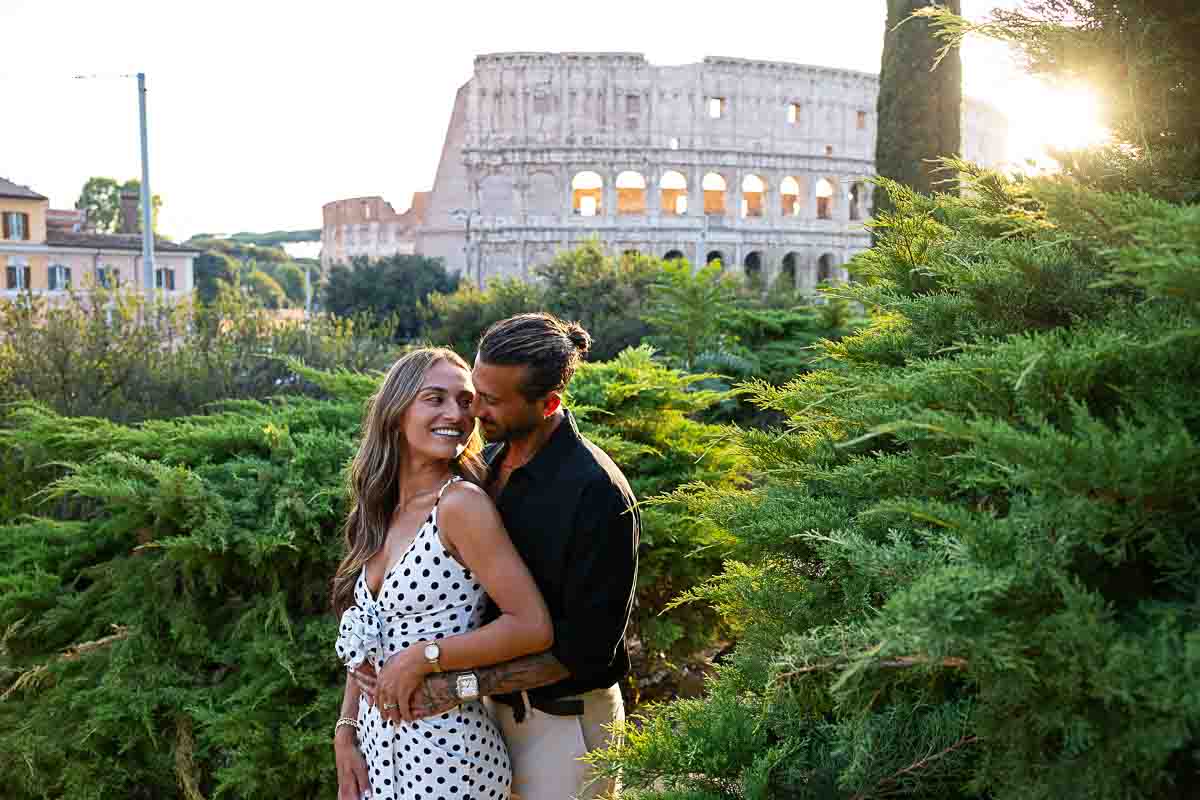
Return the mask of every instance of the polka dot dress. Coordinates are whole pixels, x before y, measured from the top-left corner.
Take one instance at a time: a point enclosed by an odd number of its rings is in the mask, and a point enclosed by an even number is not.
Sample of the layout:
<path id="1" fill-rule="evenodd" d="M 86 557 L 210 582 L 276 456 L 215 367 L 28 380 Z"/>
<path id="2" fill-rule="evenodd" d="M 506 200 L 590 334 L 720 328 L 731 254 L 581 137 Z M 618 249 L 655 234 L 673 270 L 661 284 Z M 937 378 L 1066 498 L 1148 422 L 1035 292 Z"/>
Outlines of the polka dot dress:
<path id="1" fill-rule="evenodd" d="M 511 773 L 507 750 L 497 726 L 479 701 L 468 702 L 438 717 L 397 724 L 382 719 L 378 709 L 364 700 L 359 705 L 359 745 L 367 762 L 372 800 L 493 800 L 510 797 Z M 336 650 L 346 664 L 369 658 L 379 667 L 387 658 L 417 642 L 441 639 L 480 627 L 484 609 L 484 592 L 471 573 L 447 553 L 438 536 L 436 504 L 403 556 L 385 574 L 379 597 L 373 599 L 367 586 L 365 566 L 355 586 L 355 606 L 344 613 Z M 438 500 L 450 484 L 460 479 L 455 477 L 442 488 Z"/>

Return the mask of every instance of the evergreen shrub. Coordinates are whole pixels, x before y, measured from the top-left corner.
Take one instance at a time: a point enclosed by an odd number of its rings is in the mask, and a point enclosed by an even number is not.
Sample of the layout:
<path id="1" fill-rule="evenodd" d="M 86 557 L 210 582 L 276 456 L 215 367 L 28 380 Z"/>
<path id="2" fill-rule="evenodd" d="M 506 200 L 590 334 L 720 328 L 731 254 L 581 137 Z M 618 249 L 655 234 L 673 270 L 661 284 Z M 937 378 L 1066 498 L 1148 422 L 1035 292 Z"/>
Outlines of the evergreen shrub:
<path id="1" fill-rule="evenodd" d="M 25 515 L 6 515 L 0 530 L 0 775 L 4 797 L 155 798 L 166 796 L 260 798 L 335 796 L 336 786 L 331 737 L 346 676 L 332 650 L 337 625 L 328 607 L 328 584 L 340 555 L 346 501 L 344 469 L 356 446 L 364 401 L 378 387 L 379 375 L 306 369 L 293 362 L 294 376 L 320 388 L 320 395 L 226 401 L 200 415 L 128 425 L 93 417 L 61 416 L 44 405 L 23 403 L 9 409 L 0 436 L 5 484 L 20 479 L 38 495 L 20 498 Z M 629 350 L 610 363 L 584 364 L 572 385 L 572 401 L 586 432 L 612 453 L 639 493 L 662 493 L 694 479 L 735 486 L 740 459 L 730 443 L 708 440 L 713 429 L 689 418 L 721 395 L 687 390 L 696 378 L 662 367 L 647 350 Z M 661 664 L 718 638 L 722 629 L 712 613 L 695 606 L 659 616 L 661 599 L 694 587 L 712 574 L 723 542 L 709 523 L 692 518 L 681 506 L 662 505 L 646 512 L 637 622 L 632 632 L 640 665 Z"/>
<path id="2" fill-rule="evenodd" d="M 732 555 L 721 575 L 680 599 L 716 608 L 733 628 L 739 643 L 710 683 L 708 698 L 659 706 L 598 760 L 607 772 L 622 770 L 630 795 L 649 798 L 1020 798 L 1184 798 L 1200 784 L 1200 458 L 1200 211 L 1136 194 L 1102 194 L 1062 179 L 1013 182 L 957 162 L 965 195 L 927 197 L 881 180 L 896 209 L 875 219 L 878 244 L 851 263 L 859 282 L 831 292 L 874 312 L 865 330 L 822 346 L 829 365 L 777 386 L 754 380 L 743 387 L 756 405 L 786 415 L 776 430 L 729 430 L 750 462 L 754 488 L 688 485 L 659 498 L 705 520 L 731 539 Z"/>

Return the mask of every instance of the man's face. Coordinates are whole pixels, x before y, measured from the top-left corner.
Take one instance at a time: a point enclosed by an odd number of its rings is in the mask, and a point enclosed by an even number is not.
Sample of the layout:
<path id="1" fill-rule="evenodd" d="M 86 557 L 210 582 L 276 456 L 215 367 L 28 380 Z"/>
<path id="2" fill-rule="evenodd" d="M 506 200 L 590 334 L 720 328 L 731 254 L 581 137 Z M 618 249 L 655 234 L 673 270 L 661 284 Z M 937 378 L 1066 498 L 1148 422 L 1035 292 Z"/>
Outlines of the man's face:
<path id="1" fill-rule="evenodd" d="M 527 400 L 520 390 L 525 381 L 527 368 L 521 364 L 508 366 L 492 364 L 482 361 L 477 355 L 471 376 L 475 389 L 475 397 L 472 409 L 479 422 L 483 436 L 490 442 L 519 440 L 530 434 L 544 418 L 548 398 L 540 398 L 532 402 Z"/>

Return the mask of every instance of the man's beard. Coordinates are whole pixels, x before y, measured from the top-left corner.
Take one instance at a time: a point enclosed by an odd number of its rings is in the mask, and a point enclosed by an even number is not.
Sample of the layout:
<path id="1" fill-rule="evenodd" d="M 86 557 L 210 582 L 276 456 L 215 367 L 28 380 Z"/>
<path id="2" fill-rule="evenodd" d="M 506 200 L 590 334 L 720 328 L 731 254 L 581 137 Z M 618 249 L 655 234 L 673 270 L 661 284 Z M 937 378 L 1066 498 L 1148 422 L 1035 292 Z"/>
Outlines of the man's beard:
<path id="1" fill-rule="evenodd" d="M 498 426 L 500 430 L 490 435 L 485 430 L 484 435 L 489 443 L 511 442 L 515 440 L 523 439 L 533 433 L 537 429 L 538 423 L 537 419 L 530 422 L 524 422 L 520 424 L 507 426 Z"/>

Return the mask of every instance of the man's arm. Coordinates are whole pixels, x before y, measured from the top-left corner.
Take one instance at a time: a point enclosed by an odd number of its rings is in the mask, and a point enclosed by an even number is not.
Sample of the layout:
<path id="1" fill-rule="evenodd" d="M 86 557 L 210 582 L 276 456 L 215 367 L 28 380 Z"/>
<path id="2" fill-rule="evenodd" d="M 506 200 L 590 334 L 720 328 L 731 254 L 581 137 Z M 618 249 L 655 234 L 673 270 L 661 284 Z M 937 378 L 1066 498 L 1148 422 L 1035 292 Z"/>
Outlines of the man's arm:
<path id="1" fill-rule="evenodd" d="M 555 683 L 569 677 L 570 673 L 552 653 L 548 651 L 472 671 L 477 675 L 480 695 L 487 696 L 531 689 Z M 422 687 L 412 696 L 411 707 L 414 718 L 423 718 L 442 713 L 460 704 L 456 691 L 456 673 L 436 673 L 426 676 Z"/>

